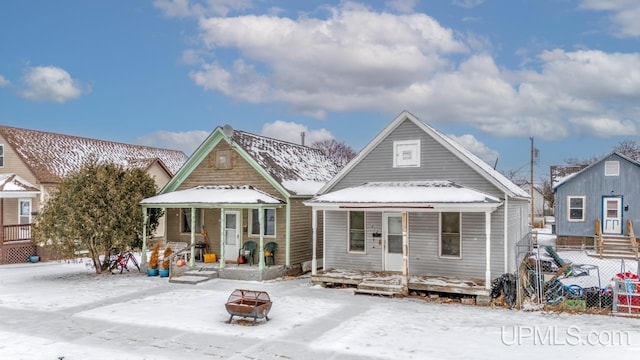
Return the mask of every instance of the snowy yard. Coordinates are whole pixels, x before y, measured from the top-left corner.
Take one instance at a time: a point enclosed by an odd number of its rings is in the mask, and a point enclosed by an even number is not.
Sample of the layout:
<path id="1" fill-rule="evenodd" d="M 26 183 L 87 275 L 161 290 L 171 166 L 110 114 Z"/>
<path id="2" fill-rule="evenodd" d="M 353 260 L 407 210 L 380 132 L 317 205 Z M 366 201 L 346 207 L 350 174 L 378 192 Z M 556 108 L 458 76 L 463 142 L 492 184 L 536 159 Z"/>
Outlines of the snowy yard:
<path id="1" fill-rule="evenodd" d="M 578 315 L 520 311 L 458 304 L 440 304 L 414 298 L 396 299 L 353 294 L 353 289 L 328 289 L 311 285 L 308 278 L 262 282 L 247 282 L 216 279 L 196 285 L 169 284 L 167 279 L 153 278 L 137 273 L 97 276 L 82 264 L 38 263 L 0 266 L 0 359 L 82 359 L 102 357 L 129 359 L 468 359 L 512 359 L 535 358 L 592 359 L 624 355 L 627 359 L 640 356 L 640 319 L 590 315 Z M 238 288 L 268 291 L 273 303 L 268 322 L 260 321 L 255 327 L 242 319 L 227 325 L 228 315 L 224 305 L 230 293 Z"/>

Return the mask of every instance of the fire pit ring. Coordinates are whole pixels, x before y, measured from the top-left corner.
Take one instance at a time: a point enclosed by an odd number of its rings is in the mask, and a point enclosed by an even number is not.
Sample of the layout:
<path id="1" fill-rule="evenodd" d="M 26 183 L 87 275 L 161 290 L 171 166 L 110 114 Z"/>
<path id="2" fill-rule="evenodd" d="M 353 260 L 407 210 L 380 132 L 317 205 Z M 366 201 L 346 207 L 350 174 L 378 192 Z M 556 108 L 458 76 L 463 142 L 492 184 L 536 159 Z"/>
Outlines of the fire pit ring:
<path id="1" fill-rule="evenodd" d="M 268 314 L 272 305 L 270 298 L 267 292 L 263 291 L 240 289 L 235 289 L 230 295 L 225 305 L 227 312 L 231 315 L 227 323 L 231 323 L 234 316 L 253 318 L 253 324 L 255 325 L 257 319 L 265 318 L 269 322 Z"/>

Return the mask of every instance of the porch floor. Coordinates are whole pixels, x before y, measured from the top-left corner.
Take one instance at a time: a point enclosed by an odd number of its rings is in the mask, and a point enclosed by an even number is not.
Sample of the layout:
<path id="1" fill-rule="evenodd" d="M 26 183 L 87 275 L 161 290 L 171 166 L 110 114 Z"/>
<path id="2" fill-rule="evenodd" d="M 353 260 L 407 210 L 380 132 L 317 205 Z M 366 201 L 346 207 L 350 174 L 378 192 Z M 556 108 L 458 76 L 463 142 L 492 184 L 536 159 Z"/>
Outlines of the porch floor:
<path id="1" fill-rule="evenodd" d="M 313 284 L 326 285 L 333 285 L 337 284 L 355 286 L 377 284 L 381 287 L 396 288 L 401 285 L 402 275 L 396 272 L 383 272 L 363 271 L 339 269 L 329 269 L 320 271 L 315 275 L 310 276 Z M 428 275 L 409 275 L 408 284 L 409 291 L 422 291 L 438 293 L 443 293 L 480 296 L 490 296 L 490 289 L 486 289 L 484 280 L 474 279 L 465 279 Z"/>

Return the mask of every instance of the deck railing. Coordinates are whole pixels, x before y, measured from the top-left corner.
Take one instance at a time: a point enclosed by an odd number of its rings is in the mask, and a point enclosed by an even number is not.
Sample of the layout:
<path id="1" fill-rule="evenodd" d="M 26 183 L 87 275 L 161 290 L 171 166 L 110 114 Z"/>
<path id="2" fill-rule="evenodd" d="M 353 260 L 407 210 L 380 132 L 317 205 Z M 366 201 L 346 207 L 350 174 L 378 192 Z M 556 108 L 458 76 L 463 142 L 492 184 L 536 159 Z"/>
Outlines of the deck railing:
<path id="1" fill-rule="evenodd" d="M 3 242 L 6 243 L 21 241 L 32 241 L 31 234 L 31 224 L 21 224 L 17 225 L 3 225 Z"/>

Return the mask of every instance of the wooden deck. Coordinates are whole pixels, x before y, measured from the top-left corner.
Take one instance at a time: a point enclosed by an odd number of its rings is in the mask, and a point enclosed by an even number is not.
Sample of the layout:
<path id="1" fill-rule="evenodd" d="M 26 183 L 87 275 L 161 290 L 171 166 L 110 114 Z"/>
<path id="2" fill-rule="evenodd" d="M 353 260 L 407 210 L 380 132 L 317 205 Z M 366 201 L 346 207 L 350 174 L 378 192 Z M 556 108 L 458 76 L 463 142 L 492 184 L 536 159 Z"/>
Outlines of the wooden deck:
<path id="1" fill-rule="evenodd" d="M 326 286 L 345 285 L 360 288 L 375 289 L 375 291 L 357 291 L 360 292 L 388 295 L 396 294 L 401 285 L 402 277 L 400 273 L 388 272 L 379 272 L 333 269 L 328 269 L 311 276 L 311 283 Z M 421 291 L 437 293 L 453 294 L 475 296 L 489 296 L 491 290 L 486 288 L 484 280 L 474 279 L 461 279 L 438 276 L 422 275 L 410 275 L 408 284 L 409 291 Z"/>

